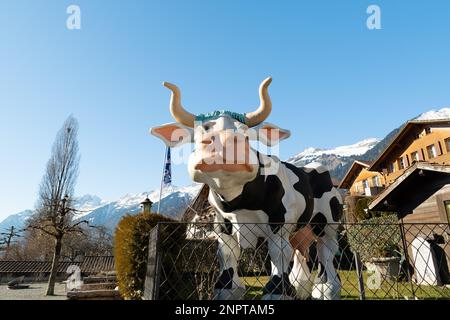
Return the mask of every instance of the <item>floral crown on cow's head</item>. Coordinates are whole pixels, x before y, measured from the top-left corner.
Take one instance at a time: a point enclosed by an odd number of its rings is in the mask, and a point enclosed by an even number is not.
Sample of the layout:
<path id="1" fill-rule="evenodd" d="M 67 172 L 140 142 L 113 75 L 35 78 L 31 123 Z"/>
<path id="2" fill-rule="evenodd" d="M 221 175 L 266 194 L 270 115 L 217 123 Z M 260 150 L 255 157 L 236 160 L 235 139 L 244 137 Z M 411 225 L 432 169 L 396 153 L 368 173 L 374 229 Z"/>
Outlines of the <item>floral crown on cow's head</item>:
<path id="1" fill-rule="evenodd" d="M 221 110 L 215 110 L 215 111 L 203 114 L 200 114 L 195 117 L 195 121 L 200 121 L 202 122 L 217 119 L 222 116 L 226 115 L 244 124 L 246 124 L 246 119 L 245 114 L 241 113 L 231 112 L 233 111 Z"/>

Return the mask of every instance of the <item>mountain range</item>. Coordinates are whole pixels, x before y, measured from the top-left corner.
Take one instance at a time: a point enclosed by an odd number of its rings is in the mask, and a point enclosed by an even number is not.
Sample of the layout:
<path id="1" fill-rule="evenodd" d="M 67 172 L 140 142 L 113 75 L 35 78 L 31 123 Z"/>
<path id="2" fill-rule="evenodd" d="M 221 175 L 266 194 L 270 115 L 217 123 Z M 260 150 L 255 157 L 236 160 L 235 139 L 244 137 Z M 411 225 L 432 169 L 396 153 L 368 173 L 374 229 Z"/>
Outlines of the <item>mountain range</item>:
<path id="1" fill-rule="evenodd" d="M 302 152 L 286 160 L 298 166 L 302 166 L 314 161 L 319 162 L 328 167 L 331 175 L 335 180 L 340 181 L 344 176 L 350 167 L 354 160 L 361 160 L 370 162 L 375 160 L 382 151 L 386 148 L 401 129 L 404 124 L 390 131 L 383 139 L 370 138 L 351 145 L 338 147 L 330 149 L 307 148 Z M 431 110 L 409 120 L 423 120 L 446 119 L 450 119 L 450 108 L 446 107 L 438 110 Z"/>
<path id="2" fill-rule="evenodd" d="M 382 139 L 368 138 L 354 144 L 327 149 L 309 147 L 286 161 L 298 166 L 302 166 L 314 161 L 319 162 L 328 167 L 333 178 L 340 180 L 345 174 L 354 160 L 373 161 L 384 149 L 401 129 L 402 125 L 392 131 Z M 80 211 L 75 218 L 88 220 L 91 225 L 103 225 L 112 231 L 124 214 L 135 214 L 140 211 L 140 203 L 148 196 L 153 203 L 154 210 L 158 209 L 159 189 L 148 193 L 128 194 L 115 201 L 105 201 L 94 195 L 85 195 L 76 199 L 76 208 Z M 160 212 L 172 217 L 178 219 L 201 188 L 201 184 L 193 184 L 185 187 L 169 187 L 164 189 L 161 198 Z M 32 215 L 33 210 L 26 210 L 9 216 L 0 223 L 0 232 L 12 226 L 19 229 L 24 227 L 27 219 Z M 450 118 L 450 108 L 444 108 L 437 110 L 432 110 L 421 114 L 412 120 L 426 120 Z"/>
<path id="3" fill-rule="evenodd" d="M 128 194 L 115 201 L 105 201 L 94 195 L 85 195 L 76 199 L 74 206 L 78 211 L 74 219 L 81 220 L 87 220 L 90 225 L 105 226 L 112 232 L 123 215 L 128 214 L 135 214 L 141 211 L 141 203 L 147 196 L 154 203 L 152 207 L 155 212 L 158 208 L 159 204 L 159 189 L 148 193 Z M 201 184 L 192 184 L 192 185 L 181 187 L 171 186 L 163 189 L 161 200 L 160 212 L 175 219 L 179 219 L 192 200 L 197 194 L 201 188 Z M 33 210 L 26 210 L 9 216 L 0 223 L 0 231 L 3 232 L 13 226 L 17 229 L 22 229 L 25 225 L 28 218 L 33 214 Z"/>

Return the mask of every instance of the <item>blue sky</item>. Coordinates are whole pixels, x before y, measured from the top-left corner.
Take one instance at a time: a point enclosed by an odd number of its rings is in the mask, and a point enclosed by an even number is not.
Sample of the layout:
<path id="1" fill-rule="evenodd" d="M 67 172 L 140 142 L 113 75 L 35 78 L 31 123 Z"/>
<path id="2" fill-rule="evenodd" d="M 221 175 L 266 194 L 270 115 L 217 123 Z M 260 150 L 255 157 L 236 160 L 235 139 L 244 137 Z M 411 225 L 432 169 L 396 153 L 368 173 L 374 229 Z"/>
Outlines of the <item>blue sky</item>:
<path id="1" fill-rule="evenodd" d="M 38 1 L 2 0 L 0 6 L 0 217 L 33 207 L 55 134 L 67 116 L 72 114 L 79 120 L 81 160 L 77 194 L 91 193 L 111 201 L 125 194 L 155 189 L 159 186 L 164 145 L 147 132 L 150 127 L 172 121 L 168 110 L 169 92 L 161 84 L 162 80 L 176 83 L 182 89 L 184 105 L 194 114 L 221 108 L 242 112 L 252 110 L 258 103 L 257 89 L 261 80 L 270 75 L 274 78 L 270 90 L 274 109 L 269 121 L 292 131 L 292 136 L 281 145 L 281 158 L 287 158 L 309 146 L 328 147 L 354 143 L 367 137 L 382 137 L 404 121 L 425 111 L 450 105 L 450 36 L 450 1 L 444 1 L 316 1 L 99 1 L 70 0 Z M 366 9 L 372 3 L 381 7 L 382 30 L 368 30 Z M 71 3 L 81 7 L 81 30 L 68 30 L 66 9 Z M 185 165 L 174 167 L 173 179 L 176 186 L 190 183 Z"/>

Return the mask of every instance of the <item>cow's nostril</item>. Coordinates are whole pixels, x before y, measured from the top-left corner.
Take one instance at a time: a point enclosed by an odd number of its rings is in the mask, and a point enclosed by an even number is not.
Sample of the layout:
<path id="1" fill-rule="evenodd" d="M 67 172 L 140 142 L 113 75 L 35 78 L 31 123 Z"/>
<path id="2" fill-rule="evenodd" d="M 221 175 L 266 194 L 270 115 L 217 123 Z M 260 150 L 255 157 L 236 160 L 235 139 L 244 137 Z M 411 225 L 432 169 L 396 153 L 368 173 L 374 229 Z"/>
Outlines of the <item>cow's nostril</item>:
<path id="1" fill-rule="evenodd" d="M 214 137 L 210 137 L 210 138 L 202 140 L 203 145 L 204 144 L 208 144 L 206 145 L 212 144 L 212 142 L 213 142 L 215 138 Z"/>

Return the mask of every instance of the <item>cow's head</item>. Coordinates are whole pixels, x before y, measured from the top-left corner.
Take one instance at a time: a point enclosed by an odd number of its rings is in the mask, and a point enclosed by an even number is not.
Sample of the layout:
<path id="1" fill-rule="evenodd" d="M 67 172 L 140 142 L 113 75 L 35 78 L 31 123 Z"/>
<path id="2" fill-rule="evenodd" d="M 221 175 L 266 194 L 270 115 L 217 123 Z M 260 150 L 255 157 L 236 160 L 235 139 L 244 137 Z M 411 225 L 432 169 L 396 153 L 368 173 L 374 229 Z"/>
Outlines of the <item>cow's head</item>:
<path id="1" fill-rule="evenodd" d="M 194 181 L 208 184 L 212 189 L 223 190 L 240 186 L 254 179 L 258 173 L 259 163 L 256 151 L 250 148 L 249 140 L 257 140 L 269 146 L 277 144 L 281 140 L 288 138 L 291 133 L 269 123 L 262 123 L 270 114 L 272 106 L 268 91 L 268 87 L 273 79 L 269 77 L 262 82 L 259 89 L 260 99 L 260 105 L 255 111 L 243 114 L 226 111 L 216 111 L 206 114 L 195 116 L 184 109 L 181 104 L 181 97 L 179 87 L 164 81 L 163 85 L 172 91 L 170 106 L 171 114 L 177 122 L 157 127 L 151 129 L 151 133 L 164 141 L 167 146 L 174 147 L 186 143 L 194 143 L 194 152 L 190 155 L 188 167 L 189 174 Z"/>

